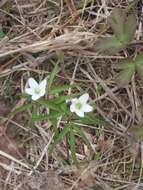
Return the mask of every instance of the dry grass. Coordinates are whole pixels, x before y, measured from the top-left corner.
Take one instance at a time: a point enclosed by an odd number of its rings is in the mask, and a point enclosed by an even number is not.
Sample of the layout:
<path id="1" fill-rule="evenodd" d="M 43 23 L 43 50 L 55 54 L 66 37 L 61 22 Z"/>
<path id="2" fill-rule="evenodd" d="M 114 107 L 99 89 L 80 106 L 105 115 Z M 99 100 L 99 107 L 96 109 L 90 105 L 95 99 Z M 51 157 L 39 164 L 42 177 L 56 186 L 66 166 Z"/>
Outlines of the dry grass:
<path id="1" fill-rule="evenodd" d="M 96 42 L 99 37 L 104 36 L 109 36 L 111 32 L 107 25 L 107 18 L 114 7 L 129 8 L 130 4 L 127 0 L 42 0 L 2 0 L 0 3 L 0 26 L 5 34 L 5 37 L 0 40 L 0 116 L 1 120 L 0 129 L 1 140 L 0 147 L 0 189 L 7 190 L 20 190 L 37 189 L 41 190 L 60 189 L 111 190 L 131 190 L 129 189 L 139 190 L 143 189 L 142 166 L 143 168 L 143 156 L 142 143 L 132 134 L 126 131 L 134 125 L 142 125 L 142 116 L 139 107 L 143 100 L 143 82 L 135 75 L 128 86 L 121 87 L 116 84 L 115 79 L 118 73 L 113 67 L 118 61 L 131 55 L 133 56 L 142 51 L 142 35 L 143 31 L 142 22 L 143 9 L 142 5 L 142 1 L 134 1 L 134 11 L 138 21 L 138 25 L 133 44 L 128 52 L 127 49 L 113 55 L 109 55 L 99 54 L 96 50 Z M 24 87 L 27 79 L 30 75 L 37 76 L 41 79 L 49 74 L 53 68 L 53 64 L 58 62 L 60 66 L 56 78 L 55 85 L 61 84 L 78 82 L 83 84 L 83 87 L 76 87 L 73 91 L 89 92 L 93 100 L 96 104 L 95 117 L 99 116 L 109 123 L 105 125 L 78 125 L 85 130 L 85 132 L 92 145 L 93 150 L 96 154 L 96 159 L 91 161 L 91 156 L 86 146 L 83 146 L 79 141 L 77 156 L 81 167 L 78 169 L 73 165 L 68 165 L 67 160 L 67 152 L 66 141 L 59 145 L 51 156 L 48 155 L 47 151 L 53 139 L 50 122 L 37 122 L 34 129 L 29 119 L 32 113 L 24 114 L 26 113 L 19 114 L 15 117 L 8 117 L 8 113 L 13 111 L 16 106 L 24 104 L 26 100 L 19 97 L 18 94 L 24 91 Z M 59 126 L 63 126 L 63 121 L 59 120 Z M 73 89 L 70 89 L 68 93 L 72 93 Z"/>

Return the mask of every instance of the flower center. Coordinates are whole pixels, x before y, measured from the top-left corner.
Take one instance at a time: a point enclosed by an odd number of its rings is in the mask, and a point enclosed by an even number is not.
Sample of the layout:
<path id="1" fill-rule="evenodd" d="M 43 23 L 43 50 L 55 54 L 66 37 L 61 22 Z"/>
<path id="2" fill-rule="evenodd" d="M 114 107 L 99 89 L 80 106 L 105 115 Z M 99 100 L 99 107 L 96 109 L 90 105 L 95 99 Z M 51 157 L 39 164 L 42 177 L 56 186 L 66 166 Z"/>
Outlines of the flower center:
<path id="1" fill-rule="evenodd" d="M 82 106 L 83 105 L 79 102 L 77 102 L 75 106 L 77 110 L 78 108 L 80 110 Z"/>
<path id="2" fill-rule="evenodd" d="M 39 89 L 38 87 L 34 89 L 35 94 L 40 94 L 40 87 Z"/>

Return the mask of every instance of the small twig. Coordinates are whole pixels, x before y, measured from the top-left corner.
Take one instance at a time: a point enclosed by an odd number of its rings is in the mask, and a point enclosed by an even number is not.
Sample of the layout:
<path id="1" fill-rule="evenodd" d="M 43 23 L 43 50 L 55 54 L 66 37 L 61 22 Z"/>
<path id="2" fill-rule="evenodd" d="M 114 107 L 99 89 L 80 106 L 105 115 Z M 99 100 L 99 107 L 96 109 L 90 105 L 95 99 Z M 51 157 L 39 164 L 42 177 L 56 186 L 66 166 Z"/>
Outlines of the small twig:
<path id="1" fill-rule="evenodd" d="M 12 156 L 0 150 L 0 155 L 5 157 L 8 158 L 8 159 L 13 161 L 28 169 L 30 169 L 30 167 L 24 163 L 18 160 Z"/>
<path id="2" fill-rule="evenodd" d="M 50 144 L 51 144 L 52 140 L 53 140 L 54 134 L 53 134 L 50 139 L 46 146 L 44 148 L 42 152 L 40 157 L 33 168 L 33 171 L 32 169 L 27 175 L 27 176 L 31 176 L 32 174 L 34 169 L 35 170 L 38 168 L 38 167 L 43 158 L 46 153 L 48 149 Z"/>

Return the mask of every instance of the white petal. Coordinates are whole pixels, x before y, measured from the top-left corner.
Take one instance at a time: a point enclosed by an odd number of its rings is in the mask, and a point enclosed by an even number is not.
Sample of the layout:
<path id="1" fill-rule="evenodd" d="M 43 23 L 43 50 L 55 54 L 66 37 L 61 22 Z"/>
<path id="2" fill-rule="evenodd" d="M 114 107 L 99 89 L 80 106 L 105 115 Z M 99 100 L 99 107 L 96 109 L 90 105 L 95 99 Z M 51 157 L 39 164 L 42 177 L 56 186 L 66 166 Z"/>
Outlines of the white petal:
<path id="1" fill-rule="evenodd" d="M 87 102 L 89 98 L 89 94 L 87 93 L 83 94 L 83 95 L 79 97 L 79 101 L 82 103 L 86 103 Z"/>
<path id="2" fill-rule="evenodd" d="M 31 89 L 32 88 L 36 88 L 40 85 L 34 80 L 36 79 L 30 78 L 28 79 L 28 83 Z"/>
<path id="3" fill-rule="evenodd" d="M 41 89 L 40 94 L 40 96 L 44 96 L 46 93 L 45 89 Z"/>
<path id="4" fill-rule="evenodd" d="M 30 95 L 33 95 L 34 93 L 33 89 L 31 88 L 25 88 L 25 92 Z"/>
<path id="5" fill-rule="evenodd" d="M 79 117 L 84 117 L 84 112 L 81 110 L 76 109 L 75 112 Z"/>
<path id="6" fill-rule="evenodd" d="M 38 95 L 40 94 L 33 94 L 32 96 L 32 100 L 38 100 L 41 96 Z"/>
<path id="7" fill-rule="evenodd" d="M 70 106 L 70 110 L 71 112 L 75 112 L 76 111 L 75 104 L 71 104 Z"/>
<path id="8" fill-rule="evenodd" d="M 77 102 L 78 99 L 76 98 L 72 98 L 74 99 L 71 99 L 72 104 Z"/>
<path id="9" fill-rule="evenodd" d="M 47 81 L 46 79 L 45 79 L 41 81 L 39 85 L 39 86 L 41 90 L 44 89 L 45 90 L 46 89 Z"/>
<path id="10" fill-rule="evenodd" d="M 83 105 L 82 110 L 85 112 L 91 112 L 93 109 L 93 107 L 88 104 L 84 104 L 86 105 Z"/>

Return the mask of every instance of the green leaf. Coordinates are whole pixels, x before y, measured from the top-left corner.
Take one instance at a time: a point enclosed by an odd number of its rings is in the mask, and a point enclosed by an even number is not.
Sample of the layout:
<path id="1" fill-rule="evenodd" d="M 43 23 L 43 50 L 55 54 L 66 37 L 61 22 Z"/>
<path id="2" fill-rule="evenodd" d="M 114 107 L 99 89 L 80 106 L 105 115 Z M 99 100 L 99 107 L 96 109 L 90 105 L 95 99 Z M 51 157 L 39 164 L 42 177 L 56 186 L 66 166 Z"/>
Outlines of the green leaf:
<path id="1" fill-rule="evenodd" d="M 69 111 L 68 107 L 66 103 L 62 103 L 61 105 L 60 103 L 60 108 L 62 112 L 62 115 L 69 113 Z"/>
<path id="2" fill-rule="evenodd" d="M 134 73 L 134 71 L 133 67 L 128 67 L 130 68 L 122 71 L 121 71 L 116 79 L 116 83 L 120 86 L 124 86 L 128 84 L 130 81 Z"/>
<path id="3" fill-rule="evenodd" d="M 60 50 L 58 50 L 57 52 L 56 50 L 56 54 L 59 62 L 63 63 L 64 61 L 64 52 Z"/>
<path id="4" fill-rule="evenodd" d="M 143 53 L 142 53 L 138 55 L 137 55 L 134 61 L 136 65 L 143 65 Z"/>
<path id="5" fill-rule="evenodd" d="M 133 59 L 131 59 L 127 58 L 129 59 L 124 59 L 122 60 L 118 63 L 113 65 L 114 68 L 116 69 L 125 70 L 123 69 L 128 69 L 128 68 L 130 64 L 134 64 L 134 63 Z"/>
<path id="6" fill-rule="evenodd" d="M 135 71 L 135 65 L 133 61 L 131 60 L 128 60 L 124 61 L 118 65 L 118 68 L 122 69 L 122 72 L 121 70 L 117 78 L 116 79 L 117 84 L 120 86 L 122 86 L 127 85 L 130 81 Z"/>
<path id="7" fill-rule="evenodd" d="M 133 38 L 136 30 L 137 24 L 136 18 L 134 14 L 130 14 L 127 16 L 126 10 L 118 8 L 115 8 L 112 12 L 108 20 L 108 21 L 112 28 L 115 34 L 115 35 L 120 42 L 125 45 L 127 45 Z"/>
<path id="8" fill-rule="evenodd" d="M 140 54 L 136 56 L 135 61 L 134 61 L 136 66 L 136 70 L 141 79 L 143 80 L 143 54 Z"/>
<path id="9" fill-rule="evenodd" d="M 124 27 L 126 14 L 125 10 L 118 8 L 114 8 L 112 12 L 108 19 L 108 21 L 114 32 L 117 38 L 122 42 L 124 39 Z"/>
<path id="10" fill-rule="evenodd" d="M 54 103 L 57 104 L 61 104 L 62 102 L 66 102 L 66 100 L 69 100 L 82 94 L 80 93 L 75 93 L 77 94 L 73 94 L 64 96 L 59 96 L 54 99 Z"/>
<path id="11" fill-rule="evenodd" d="M 66 124 L 68 125 L 64 126 L 63 130 L 58 134 L 58 137 L 56 133 L 54 144 L 53 142 L 53 145 L 51 147 L 50 152 L 50 154 L 57 145 L 58 144 L 61 142 L 69 131 L 70 129 L 70 124 Z"/>
<path id="12" fill-rule="evenodd" d="M 14 115 L 18 113 L 23 112 L 29 109 L 34 105 L 32 104 L 25 104 L 23 105 L 18 107 L 10 114 L 13 115 Z"/>
<path id="13" fill-rule="evenodd" d="M 44 115 L 40 114 L 39 115 L 35 114 L 32 114 L 32 121 L 38 121 L 45 120 L 49 119 L 49 116 L 48 115 Z"/>
<path id="14" fill-rule="evenodd" d="M 76 141 L 74 132 L 71 126 L 70 131 L 70 137 L 69 142 L 71 153 L 72 158 L 75 164 L 78 165 L 77 161 L 76 152 Z"/>
<path id="15" fill-rule="evenodd" d="M 105 124 L 105 121 L 103 120 L 104 119 L 97 116 L 91 115 L 86 115 L 85 117 L 81 118 L 74 122 L 82 123 L 82 124 L 97 125 L 101 125 Z"/>
<path id="16" fill-rule="evenodd" d="M 52 124 L 53 129 L 55 133 L 55 137 L 59 132 L 58 131 L 57 125 L 58 119 L 60 115 L 60 113 L 56 111 L 52 111 L 54 110 L 50 111 L 50 113 L 49 117 Z"/>
<path id="17" fill-rule="evenodd" d="M 74 85 L 67 85 L 59 86 L 55 87 L 50 90 L 50 94 L 55 94 L 63 92 L 68 89 L 74 87 L 78 85 L 76 84 L 72 84 Z"/>
<path id="18" fill-rule="evenodd" d="M 114 36 L 110 37 L 107 37 L 99 39 L 96 43 L 96 47 L 94 48 L 98 51 L 102 51 L 101 52 L 112 54 L 115 53 L 119 51 L 123 48 L 126 47 Z"/>
<path id="19" fill-rule="evenodd" d="M 49 101 L 44 99 L 40 99 L 36 101 L 38 103 L 49 108 L 50 109 L 55 110 L 60 112 L 61 111 L 58 106 L 51 101 Z"/>
<path id="20" fill-rule="evenodd" d="M 96 152 L 93 156 L 93 160 L 99 161 L 101 158 L 101 153 L 100 152 Z"/>
<path id="21" fill-rule="evenodd" d="M 73 128 L 77 134 L 81 137 L 83 141 L 87 146 L 89 149 L 90 150 L 92 150 L 91 144 L 90 143 L 86 137 L 82 129 L 78 127 L 74 126 L 73 127 Z"/>
<path id="22" fill-rule="evenodd" d="M 58 65 L 56 63 L 55 66 L 51 73 L 49 78 L 48 81 L 48 86 L 47 89 L 48 87 L 48 92 L 50 92 L 51 87 L 55 77 L 58 69 Z"/>
<path id="23" fill-rule="evenodd" d="M 132 41 L 135 34 L 135 33 L 137 26 L 137 22 L 136 18 L 134 14 L 130 14 L 128 17 L 126 23 L 125 21 L 124 34 L 125 38 L 124 36 L 125 43 L 128 43 Z"/>
<path id="24" fill-rule="evenodd" d="M 0 31 L 0 39 L 5 37 L 5 33 L 1 30 Z"/>

